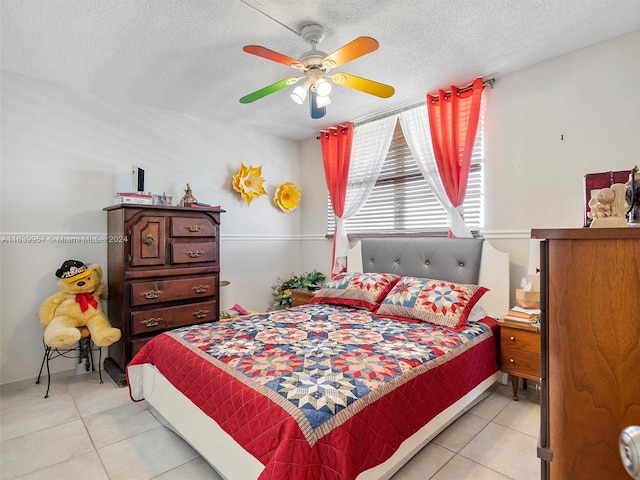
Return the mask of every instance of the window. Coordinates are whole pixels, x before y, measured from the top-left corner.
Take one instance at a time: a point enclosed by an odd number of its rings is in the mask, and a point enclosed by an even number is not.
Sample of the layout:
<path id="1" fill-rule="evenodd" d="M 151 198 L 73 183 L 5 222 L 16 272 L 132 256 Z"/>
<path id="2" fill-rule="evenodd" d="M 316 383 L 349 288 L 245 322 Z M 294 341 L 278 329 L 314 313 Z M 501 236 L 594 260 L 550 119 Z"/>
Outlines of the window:
<path id="1" fill-rule="evenodd" d="M 420 172 L 403 135 L 400 122 L 397 122 L 390 148 L 375 186 L 365 204 L 357 214 L 346 222 L 348 234 L 397 233 L 439 233 L 448 231 L 447 213 L 433 193 Z M 483 225 L 483 199 L 484 195 L 483 182 L 483 115 L 481 111 L 473 152 L 466 196 L 464 203 L 464 219 L 471 230 L 480 229 Z M 333 235 L 335 227 L 335 219 L 329 198 L 328 203 L 328 234 Z"/>

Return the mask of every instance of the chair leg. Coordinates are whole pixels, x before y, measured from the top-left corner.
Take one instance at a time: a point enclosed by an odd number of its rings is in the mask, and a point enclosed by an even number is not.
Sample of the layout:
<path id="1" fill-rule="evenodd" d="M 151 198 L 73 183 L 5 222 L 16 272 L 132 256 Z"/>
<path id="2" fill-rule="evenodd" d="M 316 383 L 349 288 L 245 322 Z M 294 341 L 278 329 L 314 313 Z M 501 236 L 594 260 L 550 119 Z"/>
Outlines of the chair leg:
<path id="1" fill-rule="evenodd" d="M 89 347 L 89 352 L 90 368 L 92 372 L 95 371 L 95 364 L 94 360 L 93 353 L 95 346 L 91 340 Z"/>
<path id="2" fill-rule="evenodd" d="M 44 367 L 45 362 L 49 352 L 50 347 L 48 347 L 43 341 L 44 348 L 45 346 L 45 351 L 41 365 L 37 379 L 36 384 L 40 384 L 40 382 L 42 371 Z"/>
<path id="3" fill-rule="evenodd" d="M 97 349 L 99 351 L 99 355 L 98 370 L 99 374 L 100 384 L 104 383 L 102 376 L 101 365 L 102 352 L 102 348 L 97 346 L 91 341 L 89 352 L 89 356 L 91 364 L 91 370 L 95 372 L 95 365 L 94 361 L 93 354 L 94 349 Z"/>
<path id="4" fill-rule="evenodd" d="M 47 375 L 47 389 L 44 398 L 48 398 L 49 397 L 49 393 L 51 380 L 50 368 L 49 363 L 52 348 L 51 347 L 47 347 L 46 361 Z"/>
<path id="5" fill-rule="evenodd" d="M 82 338 L 79 340 L 78 353 L 78 363 L 84 363 L 85 371 L 89 372 L 92 368 L 91 361 L 91 342 L 89 338 Z"/>
<path id="6" fill-rule="evenodd" d="M 101 363 L 102 353 L 102 349 L 101 347 L 97 347 L 99 348 L 99 357 L 98 370 L 99 374 L 100 384 L 103 384 L 104 382 L 102 376 Z"/>

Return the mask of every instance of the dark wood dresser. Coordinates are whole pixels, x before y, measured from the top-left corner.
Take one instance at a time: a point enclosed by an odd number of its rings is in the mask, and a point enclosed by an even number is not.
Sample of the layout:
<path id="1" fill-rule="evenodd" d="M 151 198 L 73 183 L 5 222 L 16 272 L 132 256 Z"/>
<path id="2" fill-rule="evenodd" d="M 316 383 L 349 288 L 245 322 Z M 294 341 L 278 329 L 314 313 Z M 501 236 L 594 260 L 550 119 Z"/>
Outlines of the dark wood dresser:
<path id="1" fill-rule="evenodd" d="M 125 367 L 143 345 L 156 335 L 168 329 L 219 319 L 219 231 L 221 210 L 216 208 L 191 208 L 133 205 L 114 205 L 106 208 L 108 221 L 108 238 L 115 240 L 108 243 L 108 313 L 111 323 L 122 331 L 122 339 L 108 348 L 108 355 L 103 367 L 120 386 L 126 385 Z"/>
<path id="2" fill-rule="evenodd" d="M 541 239 L 541 343 L 541 425 L 538 454 L 542 461 L 542 478 L 555 480 L 576 479 L 628 479 L 620 457 L 618 442 L 621 431 L 627 426 L 640 424 L 640 228 L 577 229 L 533 230 L 531 237 Z"/>

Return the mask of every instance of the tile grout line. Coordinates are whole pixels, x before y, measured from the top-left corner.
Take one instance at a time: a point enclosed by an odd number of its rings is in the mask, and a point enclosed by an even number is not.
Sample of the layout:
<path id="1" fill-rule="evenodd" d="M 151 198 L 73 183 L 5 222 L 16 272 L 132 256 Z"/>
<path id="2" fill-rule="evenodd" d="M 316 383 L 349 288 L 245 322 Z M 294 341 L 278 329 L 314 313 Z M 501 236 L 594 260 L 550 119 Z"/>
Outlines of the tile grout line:
<path id="1" fill-rule="evenodd" d="M 86 423 L 85 418 L 81 413 L 77 402 L 72 390 L 69 386 L 68 381 L 64 381 L 69 389 L 70 394 L 87 435 L 89 438 L 94 451 L 97 456 L 100 463 L 107 478 L 111 478 L 98 449 Z M 91 416 L 90 414 L 87 418 Z"/>

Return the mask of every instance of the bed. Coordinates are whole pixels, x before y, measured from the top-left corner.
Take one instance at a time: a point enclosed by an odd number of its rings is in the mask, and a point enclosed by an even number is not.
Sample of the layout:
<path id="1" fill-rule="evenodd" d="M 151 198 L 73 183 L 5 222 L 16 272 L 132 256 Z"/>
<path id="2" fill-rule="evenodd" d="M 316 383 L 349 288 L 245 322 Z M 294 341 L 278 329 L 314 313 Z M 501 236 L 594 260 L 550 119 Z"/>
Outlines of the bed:
<path id="1" fill-rule="evenodd" d="M 175 330 L 155 337 L 133 358 L 126 371 L 132 400 L 146 400 L 159 418 L 195 448 L 224 478 L 235 480 L 258 479 L 387 479 L 438 433 L 478 401 L 499 378 L 495 318 L 508 309 L 508 256 L 481 239 L 403 238 L 385 239 L 364 239 L 350 253 L 350 271 L 323 286 L 310 305 Z M 443 280 L 459 296 L 434 318 L 421 316 L 435 314 L 416 303 L 416 292 L 437 291 Z"/>

